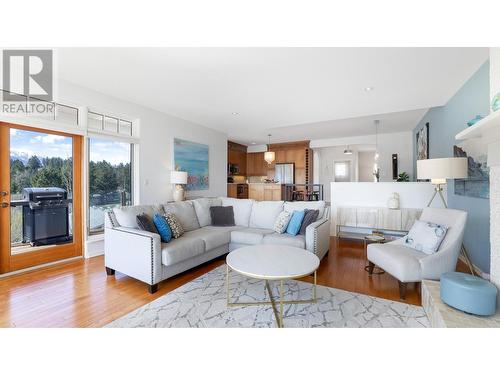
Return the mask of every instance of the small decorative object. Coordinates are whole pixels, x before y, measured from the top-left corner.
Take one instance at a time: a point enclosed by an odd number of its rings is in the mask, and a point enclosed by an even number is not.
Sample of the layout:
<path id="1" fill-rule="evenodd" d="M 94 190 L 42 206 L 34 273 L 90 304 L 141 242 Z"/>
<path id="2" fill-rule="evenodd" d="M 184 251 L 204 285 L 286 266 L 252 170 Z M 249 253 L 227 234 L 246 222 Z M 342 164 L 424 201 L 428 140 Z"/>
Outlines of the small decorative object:
<path id="1" fill-rule="evenodd" d="M 403 172 L 398 175 L 397 182 L 409 182 L 409 175 L 405 172 Z"/>
<path id="2" fill-rule="evenodd" d="M 416 152 L 417 156 L 417 160 L 428 159 L 429 157 L 429 123 L 427 123 L 417 132 L 416 137 L 416 142 L 417 148 Z"/>
<path id="3" fill-rule="evenodd" d="M 399 209 L 399 197 L 398 193 L 394 192 L 393 192 L 391 196 L 388 200 L 387 205 L 389 209 Z"/>
<path id="4" fill-rule="evenodd" d="M 496 111 L 496 110 L 500 109 L 500 93 L 498 93 L 493 97 L 491 105 L 492 111 Z"/>
<path id="5" fill-rule="evenodd" d="M 467 122 L 467 124 L 469 127 L 474 125 L 479 121 L 484 118 L 484 116 L 478 115 L 477 114 L 474 118 Z"/>
<path id="6" fill-rule="evenodd" d="M 376 182 L 379 182 L 380 178 L 380 168 L 376 168 L 378 169 L 374 170 L 373 175 L 375 176 L 376 180 Z"/>
<path id="7" fill-rule="evenodd" d="M 182 186 L 187 183 L 188 177 L 188 176 L 187 172 L 177 170 L 175 171 L 171 171 L 171 183 L 176 185 L 175 186 L 173 192 L 173 198 L 175 202 L 183 201 L 185 197 L 184 187 Z"/>
<path id="8" fill-rule="evenodd" d="M 483 316 L 490 316 L 495 314 L 496 310 L 496 304 L 497 288 L 489 282 L 479 277 L 468 274 L 456 272 L 448 272 L 441 275 L 440 284 L 440 297 L 443 302 L 450 306 L 467 313 Z"/>

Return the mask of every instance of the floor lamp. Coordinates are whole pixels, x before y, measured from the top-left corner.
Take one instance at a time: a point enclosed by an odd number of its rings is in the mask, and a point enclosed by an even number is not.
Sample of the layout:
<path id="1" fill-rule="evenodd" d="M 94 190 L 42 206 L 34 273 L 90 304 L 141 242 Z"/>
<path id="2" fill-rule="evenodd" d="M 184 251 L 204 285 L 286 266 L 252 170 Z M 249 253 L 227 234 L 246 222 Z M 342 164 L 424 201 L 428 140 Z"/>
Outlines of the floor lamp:
<path id="1" fill-rule="evenodd" d="M 417 179 L 421 180 L 430 179 L 435 188 L 434 192 L 427 206 L 428 208 L 438 194 L 445 208 L 448 208 L 446 201 L 443 195 L 443 185 L 447 184 L 447 179 L 458 179 L 467 178 L 468 164 L 467 158 L 463 157 L 455 157 L 451 158 L 447 158 L 425 159 L 417 161 Z M 475 275 L 474 269 L 466 248 L 462 242 L 461 252 L 472 274 Z"/>

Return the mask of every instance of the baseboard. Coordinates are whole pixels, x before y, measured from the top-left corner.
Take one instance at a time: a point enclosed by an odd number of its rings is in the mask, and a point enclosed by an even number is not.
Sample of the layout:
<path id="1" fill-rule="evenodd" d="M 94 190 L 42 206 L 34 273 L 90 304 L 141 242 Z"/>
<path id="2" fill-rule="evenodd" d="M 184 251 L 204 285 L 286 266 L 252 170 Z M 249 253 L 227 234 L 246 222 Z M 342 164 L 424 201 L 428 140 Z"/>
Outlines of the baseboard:
<path id="1" fill-rule="evenodd" d="M 86 241 L 85 246 L 85 258 L 90 258 L 98 256 L 104 255 L 104 239 L 100 239 L 98 240 Z"/>

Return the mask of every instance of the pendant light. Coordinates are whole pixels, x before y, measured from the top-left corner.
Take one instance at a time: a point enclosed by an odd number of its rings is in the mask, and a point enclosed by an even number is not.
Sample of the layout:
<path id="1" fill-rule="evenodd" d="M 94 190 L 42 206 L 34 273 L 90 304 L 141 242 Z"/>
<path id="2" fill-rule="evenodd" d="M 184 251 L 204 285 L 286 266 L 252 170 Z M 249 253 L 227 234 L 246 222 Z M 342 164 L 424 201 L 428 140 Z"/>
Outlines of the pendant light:
<path id="1" fill-rule="evenodd" d="M 270 166 L 275 159 L 275 152 L 270 150 L 271 141 L 270 140 L 271 134 L 268 134 L 269 140 L 269 142 L 267 146 L 267 150 L 264 154 L 264 159 Z"/>
<path id="2" fill-rule="evenodd" d="M 345 148 L 343 154 L 346 155 L 352 155 L 353 153 L 352 148 L 351 150 L 347 144 L 346 150 Z"/>

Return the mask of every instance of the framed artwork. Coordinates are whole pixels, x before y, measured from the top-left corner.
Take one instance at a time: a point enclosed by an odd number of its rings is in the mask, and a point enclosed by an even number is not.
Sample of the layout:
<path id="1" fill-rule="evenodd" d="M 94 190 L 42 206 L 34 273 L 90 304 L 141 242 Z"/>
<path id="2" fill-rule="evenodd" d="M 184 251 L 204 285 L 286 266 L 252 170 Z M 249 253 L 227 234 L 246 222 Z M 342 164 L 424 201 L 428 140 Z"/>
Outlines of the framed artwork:
<path id="1" fill-rule="evenodd" d="M 487 164 L 487 148 L 483 141 L 479 139 L 471 139 L 454 146 L 454 157 L 467 157 L 468 163 L 468 179 L 454 179 L 454 193 L 457 195 L 480 198 L 489 199 L 490 195 L 489 172 L 489 167 Z"/>
<path id="2" fill-rule="evenodd" d="M 416 150 L 417 160 L 428 159 L 429 157 L 429 123 L 427 122 L 416 134 Z"/>
<path id="3" fill-rule="evenodd" d="M 186 188 L 188 190 L 209 190 L 209 146 L 204 144 L 197 143 L 185 140 L 174 138 L 174 168 L 188 173 L 188 182 Z"/>

